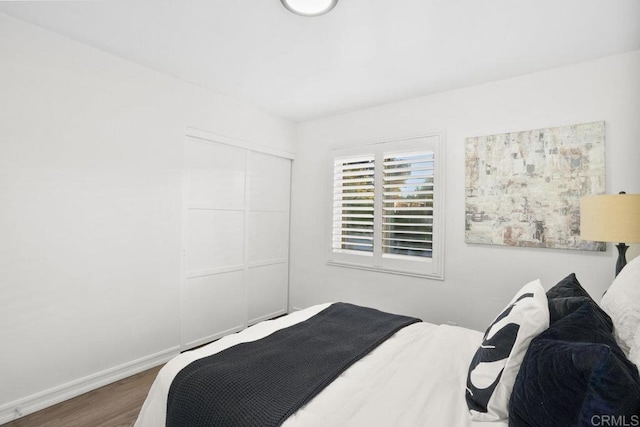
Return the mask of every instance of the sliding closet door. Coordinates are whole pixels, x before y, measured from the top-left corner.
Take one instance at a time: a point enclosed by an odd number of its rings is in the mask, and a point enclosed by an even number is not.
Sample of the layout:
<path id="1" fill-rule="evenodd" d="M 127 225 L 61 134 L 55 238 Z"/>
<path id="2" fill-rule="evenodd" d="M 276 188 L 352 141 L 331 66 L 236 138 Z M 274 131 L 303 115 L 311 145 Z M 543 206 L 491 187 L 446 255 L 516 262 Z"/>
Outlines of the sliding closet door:
<path id="1" fill-rule="evenodd" d="M 246 201 L 246 175 L 248 154 L 245 150 L 221 144 L 216 144 L 188 138 L 185 147 L 185 161 L 186 197 L 183 239 L 184 253 L 184 273 L 182 293 L 182 347 L 188 348 L 213 340 L 226 333 L 240 329 L 246 325 L 247 308 L 244 275 Z"/>
<path id="2" fill-rule="evenodd" d="M 289 201 L 291 163 L 289 159 L 234 146 L 195 138 L 187 138 L 185 149 L 185 193 L 183 245 L 184 253 L 183 267 L 181 344 L 184 349 L 202 344 L 261 320 L 286 313 L 288 296 Z"/>
<path id="3" fill-rule="evenodd" d="M 270 155 L 252 152 L 250 160 L 248 263 L 247 280 L 249 324 L 286 313 L 288 296 L 289 211 L 291 160 Z"/>

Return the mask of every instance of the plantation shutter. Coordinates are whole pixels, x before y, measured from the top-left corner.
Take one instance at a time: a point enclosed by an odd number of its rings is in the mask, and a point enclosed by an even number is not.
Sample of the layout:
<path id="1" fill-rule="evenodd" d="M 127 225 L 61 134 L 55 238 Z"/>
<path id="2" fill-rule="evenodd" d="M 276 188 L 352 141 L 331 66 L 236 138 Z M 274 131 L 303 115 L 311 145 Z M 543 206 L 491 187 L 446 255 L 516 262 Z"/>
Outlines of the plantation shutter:
<path id="1" fill-rule="evenodd" d="M 372 254 L 374 246 L 374 202 L 375 190 L 374 181 L 375 170 L 374 155 L 345 159 L 338 159 L 334 160 L 333 217 L 333 249 L 340 251 L 352 251 Z"/>
<path id="2" fill-rule="evenodd" d="M 430 151 L 422 152 L 398 153 L 385 154 L 383 162 L 383 179 L 382 248 L 383 256 L 393 256 L 432 257 L 433 233 L 434 161 L 434 153 Z"/>
<path id="3" fill-rule="evenodd" d="M 331 157 L 332 199 L 330 244 L 327 245 L 327 264 L 439 279 L 443 278 L 443 244 L 444 216 L 443 151 L 440 134 L 429 135 L 359 146 L 344 147 L 333 149 Z"/>

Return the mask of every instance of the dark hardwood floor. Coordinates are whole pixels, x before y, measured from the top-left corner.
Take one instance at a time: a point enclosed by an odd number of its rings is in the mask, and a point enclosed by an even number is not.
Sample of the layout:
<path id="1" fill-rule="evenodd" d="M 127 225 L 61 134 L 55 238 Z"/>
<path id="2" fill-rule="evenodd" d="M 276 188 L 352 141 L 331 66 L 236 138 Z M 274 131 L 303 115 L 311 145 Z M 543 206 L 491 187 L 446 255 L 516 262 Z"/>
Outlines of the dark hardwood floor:
<path id="1" fill-rule="evenodd" d="M 116 382 L 16 420 L 2 425 L 2 427 L 91 427 L 128 427 L 133 426 L 153 381 L 161 367 L 159 366 Z"/>

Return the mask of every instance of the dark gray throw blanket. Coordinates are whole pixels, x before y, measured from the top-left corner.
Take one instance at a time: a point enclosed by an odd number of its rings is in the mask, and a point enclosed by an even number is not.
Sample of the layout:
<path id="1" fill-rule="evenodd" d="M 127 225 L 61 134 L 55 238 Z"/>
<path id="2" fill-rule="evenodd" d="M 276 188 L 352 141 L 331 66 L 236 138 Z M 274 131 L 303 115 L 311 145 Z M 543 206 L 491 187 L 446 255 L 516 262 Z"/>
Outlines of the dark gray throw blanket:
<path id="1" fill-rule="evenodd" d="M 420 321 L 419 319 L 385 313 L 377 310 L 344 303 L 335 303 L 309 319 L 284 329 L 279 330 L 259 340 L 236 345 L 213 355 L 194 361 L 179 372 L 172 382 L 168 396 L 166 425 L 171 427 L 214 426 L 279 426 L 298 409 L 309 401 L 350 366 L 405 326 Z"/>

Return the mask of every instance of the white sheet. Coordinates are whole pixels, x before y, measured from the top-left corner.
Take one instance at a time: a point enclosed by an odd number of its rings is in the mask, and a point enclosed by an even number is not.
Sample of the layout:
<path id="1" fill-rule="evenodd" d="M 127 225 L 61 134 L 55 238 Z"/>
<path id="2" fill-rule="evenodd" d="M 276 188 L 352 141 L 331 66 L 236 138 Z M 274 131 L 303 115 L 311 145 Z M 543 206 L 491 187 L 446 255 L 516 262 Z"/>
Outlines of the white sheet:
<path id="1" fill-rule="evenodd" d="M 426 426 L 431 427 L 506 426 L 507 422 L 488 423 L 472 422 L 465 401 L 466 376 L 469 363 L 482 339 L 482 333 L 463 328 L 425 323 L 417 323 L 404 328 L 351 367 L 284 423 L 284 427 L 369 426 Z M 168 391 L 174 376 L 184 367 L 195 360 L 218 352 L 239 343 L 257 340 L 275 331 L 305 320 L 326 308 L 329 304 L 314 306 L 275 320 L 262 322 L 236 334 L 230 335 L 199 349 L 178 355 L 162 368 L 153 384 L 136 423 L 135 427 L 151 427 L 164 426 Z"/>

